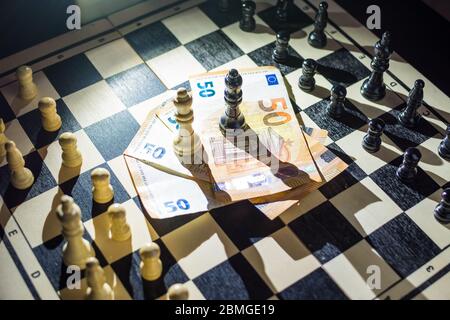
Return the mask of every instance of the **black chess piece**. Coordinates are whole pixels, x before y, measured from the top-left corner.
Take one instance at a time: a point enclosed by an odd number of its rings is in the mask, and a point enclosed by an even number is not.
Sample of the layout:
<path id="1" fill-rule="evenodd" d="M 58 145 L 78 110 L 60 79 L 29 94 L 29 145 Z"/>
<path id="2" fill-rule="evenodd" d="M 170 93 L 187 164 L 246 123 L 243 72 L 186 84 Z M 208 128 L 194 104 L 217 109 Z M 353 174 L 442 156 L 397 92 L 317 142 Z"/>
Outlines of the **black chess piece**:
<path id="1" fill-rule="evenodd" d="M 382 35 L 382 39 L 375 44 L 374 53 L 374 57 L 371 63 L 372 70 L 371 74 L 368 79 L 365 80 L 360 90 L 362 95 L 367 99 L 372 101 L 376 101 L 380 100 L 385 96 L 386 92 L 386 87 L 384 83 L 383 76 L 384 72 L 389 68 L 389 59 L 392 52 L 390 48 L 390 39 L 391 37 L 389 32 L 386 32 Z"/>
<path id="2" fill-rule="evenodd" d="M 410 91 L 407 101 L 407 104 L 404 110 L 398 114 L 398 119 L 401 124 L 406 127 L 411 128 L 415 127 L 418 123 L 421 117 L 421 116 L 417 111 L 422 104 L 423 99 L 423 95 L 424 81 L 419 79 L 415 81 L 414 86 Z"/>
<path id="3" fill-rule="evenodd" d="M 242 101 L 242 91 L 241 89 L 243 80 L 241 76 L 236 69 L 231 69 L 228 73 L 225 78 L 225 87 L 224 96 L 226 107 L 225 113 L 221 116 L 219 124 L 220 129 L 224 135 L 231 136 L 235 136 L 239 135 L 243 131 L 245 131 L 248 127 L 245 121 L 244 115 L 240 112 L 239 105 Z"/>
<path id="4" fill-rule="evenodd" d="M 446 224 L 450 223 L 450 188 L 446 188 L 441 195 L 441 200 L 439 204 L 436 207 L 434 211 L 434 215 L 437 220 L 442 223 Z"/>
<path id="5" fill-rule="evenodd" d="M 289 56 L 288 49 L 289 44 L 290 36 L 289 32 L 282 30 L 277 33 L 275 47 L 273 51 L 272 57 L 275 62 L 283 64 L 284 63 L 288 60 Z"/>
<path id="6" fill-rule="evenodd" d="M 417 166 L 422 156 L 419 150 L 415 148 L 408 148 L 405 152 L 403 158 L 403 162 L 397 170 L 396 175 L 400 180 L 407 183 L 413 181 L 417 174 Z"/>
<path id="7" fill-rule="evenodd" d="M 327 25 L 328 19 L 328 12 L 327 14 L 328 2 L 320 2 L 318 12 L 316 13 L 314 25 L 314 30 L 309 34 L 308 39 L 308 43 L 313 47 L 318 48 L 322 48 L 326 46 L 327 42 L 327 38 L 324 31 Z"/>
<path id="8" fill-rule="evenodd" d="M 276 6 L 276 17 L 279 22 L 287 22 L 288 20 L 288 9 L 289 1 L 287 0 L 278 0 Z"/>
<path id="9" fill-rule="evenodd" d="M 242 4 L 242 17 L 239 24 L 241 30 L 245 31 L 246 32 L 250 32 L 255 30 L 256 24 L 254 17 L 255 12 L 256 8 L 256 5 L 254 1 L 243 1 Z"/>
<path id="10" fill-rule="evenodd" d="M 329 116 L 336 119 L 341 118 L 345 111 L 345 100 L 347 92 L 345 87 L 341 85 L 336 85 L 332 87 L 331 92 L 330 102 L 328 103 L 326 111 Z"/>
<path id="11" fill-rule="evenodd" d="M 218 5 L 219 11 L 224 13 L 229 11 L 230 5 L 230 0 L 219 0 L 218 3 Z"/>
<path id="12" fill-rule="evenodd" d="M 448 161 L 450 161 L 450 124 L 448 124 L 447 127 L 446 131 L 446 135 L 439 145 L 438 150 L 439 155 L 444 159 Z"/>
<path id="13" fill-rule="evenodd" d="M 313 91 L 315 87 L 315 81 L 314 76 L 316 72 L 317 66 L 317 64 L 315 60 L 311 59 L 305 59 L 302 65 L 302 75 L 299 77 L 298 86 L 301 90 L 308 92 Z"/>
<path id="14" fill-rule="evenodd" d="M 371 153 L 375 153 L 375 152 L 379 151 L 382 142 L 381 140 L 381 136 L 385 127 L 385 124 L 383 120 L 376 118 L 378 119 L 372 119 L 369 123 L 367 134 L 363 137 L 362 146 L 365 150 Z"/>

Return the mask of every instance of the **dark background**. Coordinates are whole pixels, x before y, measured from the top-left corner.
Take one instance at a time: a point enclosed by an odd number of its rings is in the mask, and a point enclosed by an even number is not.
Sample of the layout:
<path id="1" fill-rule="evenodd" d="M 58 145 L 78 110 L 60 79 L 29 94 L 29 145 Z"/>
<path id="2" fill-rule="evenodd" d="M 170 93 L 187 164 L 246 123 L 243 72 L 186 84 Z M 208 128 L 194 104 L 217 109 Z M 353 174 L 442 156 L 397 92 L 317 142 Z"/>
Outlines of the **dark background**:
<path id="1" fill-rule="evenodd" d="M 450 22 L 443 17 L 450 16 L 450 1 L 443 0 L 335 0 L 365 26 L 367 18 L 366 10 L 369 5 L 375 4 L 380 6 L 382 30 L 372 30 L 380 38 L 383 31 L 388 30 L 392 31 L 393 49 L 423 74 L 433 82 L 450 97 L 450 87 L 449 83 L 450 71 L 449 65 L 450 57 Z M 65 26 L 67 17 L 66 10 L 67 6 L 73 4 L 74 0 L 0 0 L 0 58 L 4 57 L 56 36 L 67 31 Z M 424 2 L 433 3 L 434 10 Z"/>

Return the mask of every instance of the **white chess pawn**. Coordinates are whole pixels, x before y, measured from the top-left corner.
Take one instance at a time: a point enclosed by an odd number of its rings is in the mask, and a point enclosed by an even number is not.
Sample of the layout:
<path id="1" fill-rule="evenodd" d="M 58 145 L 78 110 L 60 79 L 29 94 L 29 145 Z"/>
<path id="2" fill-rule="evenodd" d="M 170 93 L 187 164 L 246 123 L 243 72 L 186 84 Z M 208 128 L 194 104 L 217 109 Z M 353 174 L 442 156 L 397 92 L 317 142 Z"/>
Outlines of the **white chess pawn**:
<path id="1" fill-rule="evenodd" d="M 160 259 L 160 248 L 157 243 L 151 242 L 153 243 L 147 244 L 142 247 L 139 252 L 141 258 L 140 267 L 140 271 L 142 278 L 148 281 L 152 281 L 156 280 L 161 276 L 162 272 L 162 263 Z"/>
<path id="2" fill-rule="evenodd" d="M 198 136 L 194 131 L 192 127 L 193 117 L 192 102 L 192 98 L 185 88 L 179 88 L 177 92 L 177 96 L 173 101 L 176 108 L 175 118 L 179 126 L 178 134 L 175 138 L 173 142 L 174 148 L 175 153 L 179 156 L 192 155 L 201 149 L 201 142 Z"/>
<path id="3" fill-rule="evenodd" d="M 50 132 L 54 132 L 60 129 L 62 124 L 61 117 L 57 114 L 56 103 L 54 99 L 49 97 L 44 97 L 39 101 L 38 106 L 40 113 L 41 111 L 41 116 L 42 126 L 44 130 Z"/>
<path id="4" fill-rule="evenodd" d="M 23 190 L 28 189 L 33 184 L 34 180 L 33 173 L 29 169 L 25 167 L 25 161 L 21 153 L 13 141 L 7 141 L 5 144 L 6 156 L 9 168 L 11 172 L 11 178 L 10 182 L 16 189 Z"/>
<path id="5" fill-rule="evenodd" d="M 22 66 L 17 69 L 16 74 L 18 80 L 19 88 L 19 97 L 25 100 L 31 100 L 36 97 L 37 93 L 37 88 L 33 81 L 33 74 L 32 69 L 28 66 Z"/>
<path id="6" fill-rule="evenodd" d="M 129 225 L 126 219 L 126 212 L 125 208 L 121 205 L 116 203 L 109 206 L 108 210 L 108 214 L 110 218 L 111 222 L 111 230 L 110 228 L 111 235 L 111 239 L 118 241 L 124 241 L 128 240 L 131 236 L 131 230 Z"/>
<path id="7" fill-rule="evenodd" d="M 72 168 L 81 166 L 82 162 L 82 156 L 80 152 L 77 147 L 77 138 L 73 133 L 69 132 L 64 132 L 66 133 L 61 134 L 59 138 L 59 143 L 62 149 L 62 163 L 64 166 Z"/>
<path id="8" fill-rule="evenodd" d="M 86 299 L 91 300 L 114 300 L 114 293 L 110 286 L 106 281 L 104 271 L 95 257 L 92 257 L 87 260 L 86 265 L 86 275 L 87 283 L 88 287 L 86 293 Z"/>
<path id="9" fill-rule="evenodd" d="M 186 286 L 182 284 L 173 284 L 169 289 L 167 293 L 167 299 L 170 300 L 188 300 L 189 296 L 189 292 Z"/>
<path id="10" fill-rule="evenodd" d="M 63 261 L 66 266 L 76 265 L 83 269 L 85 268 L 87 259 L 94 256 L 94 251 L 90 243 L 81 236 L 83 236 L 84 228 L 81 219 L 81 211 L 79 207 L 70 196 L 65 195 L 61 197 L 61 203 L 56 210 L 56 214 L 62 225 L 62 234 L 67 241 L 64 245 L 62 250 L 63 254 Z"/>
<path id="11" fill-rule="evenodd" d="M 5 144 L 8 140 L 6 137 L 5 132 L 6 128 L 4 122 L 2 118 L 0 118 L 0 158 L 3 158 L 6 154 Z"/>
<path id="12" fill-rule="evenodd" d="M 102 204 L 110 202 L 114 196 L 114 192 L 112 187 L 110 183 L 110 174 L 108 170 L 103 168 L 98 168 L 93 170 L 91 174 L 91 178 L 93 186 L 92 190 L 93 194 L 93 200 L 97 203 Z"/>

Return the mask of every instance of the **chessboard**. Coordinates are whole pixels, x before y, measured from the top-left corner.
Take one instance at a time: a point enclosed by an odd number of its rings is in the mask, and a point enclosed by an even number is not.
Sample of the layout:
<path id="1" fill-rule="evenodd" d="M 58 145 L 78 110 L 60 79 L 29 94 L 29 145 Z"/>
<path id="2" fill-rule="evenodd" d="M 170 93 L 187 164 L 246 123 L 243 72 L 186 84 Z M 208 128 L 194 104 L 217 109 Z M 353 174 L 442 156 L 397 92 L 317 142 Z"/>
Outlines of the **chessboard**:
<path id="1" fill-rule="evenodd" d="M 167 91 L 183 86 L 189 88 L 188 75 L 214 70 L 273 65 L 272 53 L 280 26 L 276 19 L 275 0 L 256 1 L 256 30 L 249 33 L 239 29 L 240 1 L 232 1 L 227 13 L 218 10 L 216 1 L 208 1 L 160 20 L 142 19 L 100 35 L 56 54 L 30 63 L 39 95 L 32 101 L 25 102 L 17 97 L 18 85 L 13 76 L 7 75 L 0 79 L 0 115 L 6 126 L 5 136 L 15 141 L 35 179 L 34 186 L 23 192 L 10 185 L 10 173 L 5 159 L 0 159 L 0 236 L 0 299 L 82 299 L 87 288 L 83 272 L 79 289 L 66 288 L 71 273 L 62 261 L 63 236 L 55 211 L 63 194 L 70 195 L 81 208 L 85 237 L 91 243 L 117 299 L 164 299 L 168 288 L 175 283 L 185 283 L 192 299 L 450 299 L 450 229 L 433 218 L 434 210 L 450 180 L 450 164 L 438 156 L 437 150 L 450 120 L 450 99 L 394 51 L 384 78 L 387 88 L 387 95 L 378 102 L 368 101 L 360 95 L 361 83 L 370 75 L 374 44 L 380 40 L 333 1 L 328 1 L 327 47 L 318 50 L 307 43 L 307 35 L 312 31 L 319 0 L 295 0 L 289 15 L 289 62 L 280 66 L 294 106 L 305 126 L 328 130 L 327 149 L 349 164 L 346 170 L 272 221 L 246 200 L 207 212 L 160 220 L 150 218 L 143 208 L 129 175 L 123 154 L 150 110 L 167 97 Z M 90 172 L 97 167 L 108 168 L 115 193 L 114 202 L 124 204 L 132 234 L 131 240 L 119 243 L 109 239 L 106 206 L 92 203 Z M 407 129 L 398 123 L 396 115 L 405 107 L 408 93 L 417 78 L 425 81 L 421 124 L 415 129 Z M 154 282 L 142 281 L 139 271 L 139 249 L 150 240 L 160 245 L 163 275 Z M 63 169 L 57 137 L 66 130 L 75 133 L 84 163 L 79 170 Z M 37 102 L 43 96 L 54 97 L 62 122 L 61 131 L 51 134 L 42 129 Z M 422 155 L 415 184 L 404 184 L 394 176 L 408 147 L 417 147 Z M 360 147 L 370 119 L 381 118 L 386 124 L 380 151 L 372 154 Z M 346 114 L 341 120 L 333 120 L 324 113 L 334 84 L 341 84 L 347 88 Z M 302 60 L 313 58 L 319 64 L 315 90 L 308 94 L 297 87 Z M 370 286 L 367 280 L 377 272 L 380 276 L 378 285 Z"/>

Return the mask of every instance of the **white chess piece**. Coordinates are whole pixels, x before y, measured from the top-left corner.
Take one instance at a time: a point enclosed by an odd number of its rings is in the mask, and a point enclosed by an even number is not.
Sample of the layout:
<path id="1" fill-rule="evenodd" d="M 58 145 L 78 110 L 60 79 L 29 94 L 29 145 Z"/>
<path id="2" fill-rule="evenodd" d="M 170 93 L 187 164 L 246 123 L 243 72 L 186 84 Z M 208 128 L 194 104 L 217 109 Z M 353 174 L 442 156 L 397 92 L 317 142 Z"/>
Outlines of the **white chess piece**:
<path id="1" fill-rule="evenodd" d="M 141 259 L 140 266 L 140 270 L 142 278 L 148 281 L 152 281 L 156 280 L 161 276 L 162 272 L 162 263 L 160 259 L 160 247 L 156 243 L 152 242 L 152 243 L 144 245 L 139 251 Z"/>
<path id="2" fill-rule="evenodd" d="M 188 300 L 189 296 L 189 292 L 186 286 L 182 284 L 173 284 L 169 289 L 167 293 L 167 299 L 170 300 Z"/>
<path id="3" fill-rule="evenodd" d="M 77 138 L 73 133 L 69 132 L 64 132 L 66 133 L 61 134 L 59 138 L 59 143 L 62 149 L 62 163 L 64 166 L 72 168 L 81 166 L 82 162 L 82 156 L 80 152 L 77 147 Z"/>
<path id="4" fill-rule="evenodd" d="M 113 188 L 110 183 L 110 174 L 108 170 L 103 168 L 96 168 L 91 173 L 91 178 L 93 186 L 92 190 L 93 194 L 93 200 L 97 203 L 102 204 L 107 203 L 113 200 L 114 194 Z"/>
<path id="5" fill-rule="evenodd" d="M 61 197 L 61 203 L 56 210 L 56 214 L 62 225 L 62 234 L 67 241 L 64 245 L 62 250 L 63 252 L 63 261 L 66 266 L 76 265 L 83 269 L 85 268 L 87 259 L 94 256 L 94 251 L 90 243 L 81 236 L 83 236 L 84 228 L 81 219 L 81 211 L 78 205 L 74 203 L 73 199 L 69 196 L 65 195 Z"/>
<path id="6" fill-rule="evenodd" d="M 173 142 L 174 148 L 175 153 L 180 156 L 192 155 L 199 151 L 202 147 L 200 139 L 194 131 L 192 127 L 193 117 L 192 102 L 192 98 L 185 88 L 179 88 L 177 92 L 177 96 L 173 101 L 176 108 L 175 118 L 177 123 L 179 124 L 179 128 L 178 133 Z"/>
<path id="7" fill-rule="evenodd" d="M 8 140 L 6 137 L 5 132 L 6 128 L 4 122 L 2 118 L 0 118 L 0 158 L 3 158 L 6 154 L 5 144 Z"/>
<path id="8" fill-rule="evenodd" d="M 9 168 L 11 172 L 11 183 L 16 189 L 23 190 L 27 189 L 33 185 L 34 179 L 33 173 L 29 169 L 25 167 L 25 161 L 21 153 L 18 149 L 13 141 L 7 141 L 5 144 L 6 156 Z"/>
<path id="9" fill-rule="evenodd" d="M 41 116 L 42 126 L 45 131 L 52 132 L 58 131 L 62 125 L 61 117 L 57 114 L 56 103 L 54 99 L 49 97 L 44 97 L 39 101 L 38 106 Z"/>
<path id="10" fill-rule="evenodd" d="M 36 97 L 37 93 L 37 88 L 33 81 L 33 74 L 32 69 L 28 66 L 22 66 L 18 68 L 16 72 L 16 76 L 18 80 L 19 88 L 19 94 L 18 92 L 19 97 L 25 100 L 31 100 Z"/>
<path id="11" fill-rule="evenodd" d="M 86 275 L 87 283 L 88 287 L 86 293 L 86 299 L 91 300 L 114 300 L 114 293 L 110 286 L 106 281 L 104 271 L 95 257 L 92 257 L 87 260 L 86 265 Z"/>
<path id="12" fill-rule="evenodd" d="M 116 203 L 109 206 L 108 210 L 108 214 L 110 218 L 111 222 L 111 230 L 110 228 L 111 235 L 111 239 L 118 241 L 125 241 L 131 238 L 131 230 L 129 225 L 126 219 L 126 212 L 125 208 L 121 205 Z"/>

